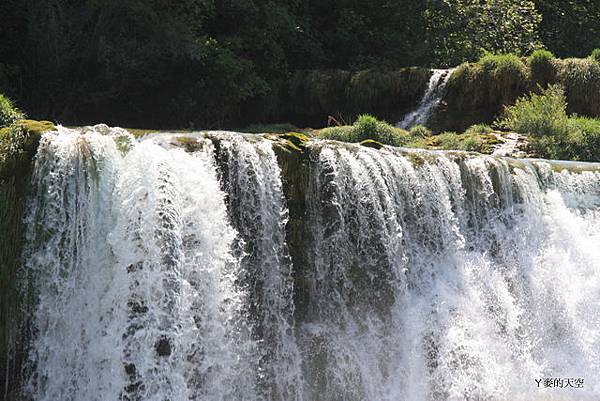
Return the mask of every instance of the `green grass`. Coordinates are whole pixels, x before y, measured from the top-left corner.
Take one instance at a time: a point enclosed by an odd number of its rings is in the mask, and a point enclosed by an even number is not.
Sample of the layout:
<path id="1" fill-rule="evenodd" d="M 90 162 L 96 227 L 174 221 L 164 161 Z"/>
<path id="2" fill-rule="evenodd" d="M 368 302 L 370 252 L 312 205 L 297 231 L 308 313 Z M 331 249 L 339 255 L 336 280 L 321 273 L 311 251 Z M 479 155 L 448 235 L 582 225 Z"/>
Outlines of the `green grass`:
<path id="1" fill-rule="evenodd" d="M 521 98 L 512 106 L 506 107 L 503 118 L 497 121 L 497 126 L 534 137 L 549 136 L 565 136 L 568 130 L 566 109 L 567 105 L 564 91 L 561 86 L 553 85 L 539 94 L 533 94 Z"/>
<path id="2" fill-rule="evenodd" d="M 411 137 L 407 131 L 394 127 L 384 121 L 381 121 L 370 115 L 365 114 L 359 116 L 352 126 L 347 126 L 329 127 L 321 130 L 318 136 L 323 139 L 327 139 L 336 140 L 344 142 L 356 143 L 371 139 L 386 145 L 399 146 L 404 146 L 410 141 Z"/>
<path id="3" fill-rule="evenodd" d="M 444 150 L 458 150 L 479 152 L 484 153 L 488 153 L 490 149 L 489 144 L 486 140 L 486 137 L 477 133 L 464 133 L 460 134 L 453 132 L 445 132 L 431 138 L 430 145 Z"/>
<path id="4" fill-rule="evenodd" d="M 492 127 L 486 124 L 475 124 L 471 126 L 465 131 L 465 134 L 488 134 L 493 132 L 493 131 Z"/>
<path id="5" fill-rule="evenodd" d="M 0 93 L 0 127 L 5 127 L 10 125 L 17 120 L 25 118 L 24 113 L 14 106 L 13 102 L 7 97 Z"/>
<path id="6" fill-rule="evenodd" d="M 409 131 L 410 136 L 414 138 L 424 138 L 432 135 L 432 132 L 426 127 L 422 125 L 416 125 L 412 127 L 411 127 Z"/>

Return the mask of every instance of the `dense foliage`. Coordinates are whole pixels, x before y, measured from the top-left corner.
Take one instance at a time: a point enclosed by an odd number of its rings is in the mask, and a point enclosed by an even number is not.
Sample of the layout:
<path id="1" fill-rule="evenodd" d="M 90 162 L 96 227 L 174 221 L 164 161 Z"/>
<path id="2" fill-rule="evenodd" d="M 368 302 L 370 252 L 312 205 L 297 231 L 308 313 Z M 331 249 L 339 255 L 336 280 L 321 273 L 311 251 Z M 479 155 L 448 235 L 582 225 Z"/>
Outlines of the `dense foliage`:
<path id="1" fill-rule="evenodd" d="M 599 44 L 600 34 L 597 24 L 600 7 L 593 1 L 569 2 L 498 0 L 378 0 L 367 2 L 355 0 L 334 1 L 284 0 L 247 1 L 185 0 L 175 2 L 164 0 L 5 0 L 0 3 L 0 89 L 35 117 L 54 118 L 71 125 L 101 121 L 121 125 L 186 127 L 192 125 L 208 128 L 270 122 L 288 117 L 296 124 L 313 123 L 304 116 L 282 108 L 293 94 L 289 86 L 298 72 L 343 70 L 350 74 L 360 70 L 394 70 L 407 66 L 447 66 L 478 58 L 485 52 L 509 52 L 524 56 L 543 45 L 559 56 L 590 54 Z M 313 80 L 309 89 L 313 92 L 324 83 Z M 332 75 L 324 74 L 312 78 L 327 79 Z"/>
<path id="2" fill-rule="evenodd" d="M 370 115 L 365 114 L 358 117 L 352 126 L 339 126 L 326 128 L 320 131 L 319 136 L 324 139 L 329 139 L 353 143 L 361 142 L 367 140 L 372 140 L 384 144 L 395 146 L 405 146 L 410 139 L 409 133 L 401 129 L 396 128 L 385 122 L 381 121 Z"/>
<path id="3" fill-rule="evenodd" d="M 532 150 L 538 155 L 545 158 L 590 161 L 600 161 L 600 119 L 567 115 L 567 104 L 564 89 L 557 85 L 551 85 L 540 94 L 534 94 L 520 99 L 512 106 L 506 108 L 503 118 L 496 123 L 499 127 L 525 134 L 529 137 Z"/>

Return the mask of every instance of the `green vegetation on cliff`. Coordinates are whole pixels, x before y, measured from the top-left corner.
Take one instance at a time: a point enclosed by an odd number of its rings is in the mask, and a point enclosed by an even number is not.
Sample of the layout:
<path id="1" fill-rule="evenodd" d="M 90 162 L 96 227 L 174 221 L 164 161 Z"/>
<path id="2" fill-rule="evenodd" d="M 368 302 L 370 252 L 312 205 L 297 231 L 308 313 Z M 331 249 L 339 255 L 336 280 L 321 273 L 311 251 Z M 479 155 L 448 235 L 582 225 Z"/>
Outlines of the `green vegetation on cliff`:
<path id="1" fill-rule="evenodd" d="M 6 378 L 10 382 L 17 382 L 19 371 L 15 367 L 15 359 L 21 356 L 13 354 L 14 350 L 15 333 L 19 326 L 19 307 L 22 297 L 18 293 L 17 282 L 17 271 L 21 254 L 22 243 L 24 232 L 23 221 L 25 210 L 25 203 L 33 161 L 39 142 L 42 133 L 54 129 L 54 125 L 48 121 L 20 120 L 24 114 L 12 107 L 12 103 L 0 94 L 0 107 L 4 107 L 1 114 L 10 117 L 2 121 L 2 125 L 8 125 L 0 129 L 0 385 Z M 6 387 L 0 386 L 0 394 L 4 394 Z"/>
<path id="2" fill-rule="evenodd" d="M 532 92 L 537 93 L 552 84 L 560 84 L 564 89 L 569 113 L 575 113 L 582 116 L 593 117 L 600 117 L 600 64 L 593 57 L 560 59 L 554 57 L 549 51 L 537 50 L 528 58 L 520 58 L 513 55 L 495 55 L 487 54 L 476 63 L 465 63 L 459 66 L 449 78 L 442 106 L 434 114 L 430 121 L 431 127 L 436 131 L 454 130 L 461 131 L 474 124 L 483 123 L 490 123 L 501 116 L 505 106 L 513 105 L 517 99 Z"/>

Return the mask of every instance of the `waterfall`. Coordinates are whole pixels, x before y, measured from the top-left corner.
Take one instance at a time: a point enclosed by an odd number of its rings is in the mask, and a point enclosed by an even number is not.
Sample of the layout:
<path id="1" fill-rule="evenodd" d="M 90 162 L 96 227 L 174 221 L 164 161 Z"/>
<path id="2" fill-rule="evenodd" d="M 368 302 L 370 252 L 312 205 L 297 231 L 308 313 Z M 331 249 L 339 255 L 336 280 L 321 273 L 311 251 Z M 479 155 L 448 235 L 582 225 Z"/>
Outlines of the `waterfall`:
<path id="1" fill-rule="evenodd" d="M 247 289 L 236 283 L 240 267 L 232 248 L 236 233 L 228 220 L 224 194 L 220 188 L 211 143 L 205 140 L 203 149 L 190 154 L 181 149 L 167 149 L 152 140 L 142 141 L 123 155 L 116 144 L 132 139 L 110 132 L 106 136 L 96 132 L 78 133 L 63 129 L 57 134 L 48 134 L 43 138 L 36 162 L 34 183 L 37 195 L 32 201 L 30 220 L 30 245 L 27 267 L 37 291 L 37 303 L 33 323 L 38 333 L 32 344 L 31 375 L 27 390 L 35 400 L 203 400 L 260 399 L 256 378 L 258 343 L 251 335 L 250 323 L 243 311 Z"/>
<path id="2" fill-rule="evenodd" d="M 95 127 L 44 134 L 36 158 L 27 222 L 27 243 L 21 275 L 34 291 L 29 313 L 31 332 L 23 398 L 35 400 L 264 400 L 283 401 L 342 400 L 433 401 L 474 400 L 593 400 L 600 392 L 600 307 L 597 300 L 600 293 L 600 168 L 598 164 L 514 159 L 457 152 L 441 152 L 385 147 L 379 150 L 331 141 L 314 140 L 304 147 L 281 148 L 277 138 L 222 132 L 151 135 L 138 140 L 119 128 Z M 544 386 L 556 379 L 564 386 Z M 290 202 L 296 220 L 290 225 Z"/>
<path id="3" fill-rule="evenodd" d="M 398 127 L 404 129 L 409 129 L 416 125 L 425 125 L 429 119 L 429 118 L 443 97 L 446 84 L 454 69 L 433 69 L 426 91 L 417 108 L 405 115 L 403 119 L 395 125 Z"/>
<path id="4" fill-rule="evenodd" d="M 358 149 L 354 147 L 317 144 L 319 157 L 314 161 L 311 198 L 312 266 L 309 309 L 314 313 L 301 325 L 307 363 L 312 399 L 379 400 L 528 400 L 560 395 L 576 401 L 600 393 L 600 385 L 593 379 L 599 374 L 598 295 L 600 288 L 600 252 L 592 245 L 600 239 L 600 174 L 597 170 L 577 174 L 553 171 L 549 163 L 418 151 Z M 534 378 L 587 378 L 589 386 L 583 389 L 537 389 Z"/>

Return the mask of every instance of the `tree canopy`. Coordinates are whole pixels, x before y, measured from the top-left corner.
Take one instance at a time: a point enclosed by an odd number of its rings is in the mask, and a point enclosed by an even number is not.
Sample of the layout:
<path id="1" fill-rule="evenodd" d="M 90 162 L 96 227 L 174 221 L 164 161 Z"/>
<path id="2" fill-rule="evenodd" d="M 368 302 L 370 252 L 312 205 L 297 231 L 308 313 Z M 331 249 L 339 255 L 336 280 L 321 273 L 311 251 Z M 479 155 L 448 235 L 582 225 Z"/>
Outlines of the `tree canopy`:
<path id="1" fill-rule="evenodd" d="M 4 0 L 0 5 L 0 89 L 33 115 L 52 118 L 74 124 L 102 121 L 137 126 L 187 126 L 193 124 L 207 128 L 250 122 L 249 106 L 257 98 L 275 97 L 281 87 L 297 70 L 330 70 L 395 69 L 406 66 L 449 66 L 478 58 L 485 52 L 501 52 L 527 55 L 537 48 L 546 47 L 558 56 L 579 55 L 600 44 L 600 29 L 597 24 L 600 8 L 594 1 L 438 0 L 318 0 L 246 0 Z"/>

